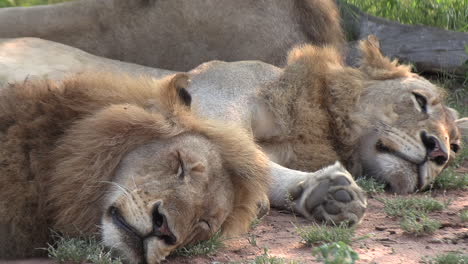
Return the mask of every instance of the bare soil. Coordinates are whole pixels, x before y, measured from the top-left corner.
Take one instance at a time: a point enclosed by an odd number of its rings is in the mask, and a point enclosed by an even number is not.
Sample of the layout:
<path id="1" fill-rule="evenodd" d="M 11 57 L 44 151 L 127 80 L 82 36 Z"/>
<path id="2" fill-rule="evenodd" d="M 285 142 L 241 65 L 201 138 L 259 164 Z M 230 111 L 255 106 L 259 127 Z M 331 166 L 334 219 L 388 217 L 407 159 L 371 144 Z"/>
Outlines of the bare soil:
<path id="1" fill-rule="evenodd" d="M 439 220 L 443 226 L 433 234 L 419 237 L 404 233 L 399 226 L 399 219 L 387 216 L 383 210 L 383 204 L 375 199 L 380 197 L 391 198 L 391 194 L 381 194 L 369 199 L 368 209 L 364 220 L 356 229 L 356 241 L 351 244 L 352 248 L 359 254 L 360 260 L 356 263 L 382 263 L 403 264 L 421 263 L 422 258 L 452 251 L 468 252 L 468 222 L 462 223 L 459 215 L 460 211 L 468 209 L 468 190 L 454 190 L 446 192 L 438 191 L 430 195 L 441 201 L 452 199 L 450 206 L 442 211 L 429 214 L 431 218 Z M 294 260 L 303 263 L 318 263 L 311 254 L 312 248 L 303 244 L 295 228 L 314 224 L 301 217 L 284 212 L 272 209 L 268 215 L 248 234 L 239 237 L 227 239 L 224 248 L 209 256 L 185 257 L 171 257 L 164 263 L 171 264 L 192 264 L 246 262 L 252 261 L 263 252 L 263 248 L 268 248 L 269 255 Z M 48 260 L 30 260 L 26 261 L 1 262 L 3 264 L 50 264 L 55 262 Z M 249 244 L 249 237 L 255 237 L 256 245 Z M 429 195 L 427 194 L 414 194 L 413 196 Z"/>
<path id="2" fill-rule="evenodd" d="M 455 190 L 444 193 L 440 191 L 431 195 L 442 202 L 449 198 L 453 200 L 448 208 L 442 211 L 429 214 L 431 218 L 439 220 L 442 224 L 441 228 L 431 235 L 417 237 L 403 232 L 400 227 L 398 218 L 387 216 L 383 210 L 383 204 L 375 199 L 379 197 L 392 198 L 391 194 L 382 194 L 369 199 L 368 211 L 363 221 L 356 229 L 356 241 L 351 244 L 352 248 L 359 254 L 360 260 L 356 263 L 385 263 L 400 264 L 420 263 L 423 257 L 432 256 L 453 251 L 468 252 L 468 222 L 462 223 L 459 214 L 461 210 L 468 209 L 468 190 Z M 247 235 L 225 241 L 225 248 L 210 256 L 198 257 L 183 257 L 171 258 L 165 263 L 176 264 L 189 264 L 243 262 L 251 261 L 263 253 L 263 247 L 268 248 L 269 255 L 295 260 L 301 263 L 318 263 L 311 254 L 312 248 L 304 245 L 296 232 L 296 228 L 313 224 L 301 217 L 295 216 L 288 213 L 272 209 L 268 215 Z M 249 242 L 249 236 L 254 236 L 257 245 L 253 246 Z M 416 194 L 415 196 L 428 194 Z"/>

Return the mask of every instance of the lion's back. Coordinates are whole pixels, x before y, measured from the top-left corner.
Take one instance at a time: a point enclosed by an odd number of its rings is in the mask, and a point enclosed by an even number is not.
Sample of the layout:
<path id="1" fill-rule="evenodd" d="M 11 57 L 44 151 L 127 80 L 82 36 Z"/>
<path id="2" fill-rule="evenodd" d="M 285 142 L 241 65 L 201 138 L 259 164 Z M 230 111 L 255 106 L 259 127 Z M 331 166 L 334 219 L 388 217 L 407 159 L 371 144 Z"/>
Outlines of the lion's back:
<path id="1" fill-rule="evenodd" d="M 206 118 L 233 122 L 240 124 L 245 128 L 250 129 L 250 125 L 251 117 L 258 99 L 258 93 L 262 86 L 278 78 L 281 73 L 281 69 L 269 64 L 258 61 L 250 61 L 230 62 L 212 61 L 201 65 L 189 72 L 191 76 L 191 82 L 188 90 L 191 94 L 193 99 L 192 109 L 199 115 Z"/>

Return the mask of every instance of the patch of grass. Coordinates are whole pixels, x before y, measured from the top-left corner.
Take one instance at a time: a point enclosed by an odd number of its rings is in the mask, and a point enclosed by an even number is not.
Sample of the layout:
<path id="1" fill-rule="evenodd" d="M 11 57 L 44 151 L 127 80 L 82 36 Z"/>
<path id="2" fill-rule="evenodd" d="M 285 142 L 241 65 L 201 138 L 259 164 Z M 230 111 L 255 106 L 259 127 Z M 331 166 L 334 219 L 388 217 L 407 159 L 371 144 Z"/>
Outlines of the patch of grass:
<path id="1" fill-rule="evenodd" d="M 468 98 L 468 73 L 466 73 L 466 76 L 462 77 L 461 76 L 462 80 L 460 80 L 460 76 L 453 75 L 451 76 L 441 76 L 436 82 L 439 86 L 443 87 L 448 90 L 447 95 L 445 101 L 448 106 L 454 109 L 458 112 L 460 117 L 464 117 L 468 116 L 468 108 L 466 105 L 466 98 Z"/>
<path id="2" fill-rule="evenodd" d="M 256 227 L 261 223 L 261 219 L 257 218 L 255 218 L 250 224 L 250 229 L 252 229 Z"/>
<path id="3" fill-rule="evenodd" d="M 438 255 L 432 258 L 423 258 L 422 262 L 426 264 L 468 264 L 468 255 L 460 253 L 461 252 L 452 252 L 444 254 Z"/>
<path id="4" fill-rule="evenodd" d="M 363 177 L 357 179 L 356 182 L 361 188 L 369 194 L 375 194 L 382 193 L 384 192 L 385 184 L 379 182 L 373 178 L 367 178 Z"/>
<path id="5" fill-rule="evenodd" d="M 304 243 L 309 246 L 320 243 L 331 243 L 341 241 L 348 244 L 353 240 L 355 229 L 345 224 L 342 224 L 335 226 L 319 225 L 317 224 L 309 227 L 297 228 L 296 230 L 299 235 Z"/>
<path id="6" fill-rule="evenodd" d="M 401 222 L 400 221 L 400 226 L 405 232 L 413 234 L 419 236 L 427 234 L 431 234 L 440 228 L 441 225 L 439 221 L 435 220 L 429 218 L 426 214 L 422 213 L 423 214 L 412 214 L 404 216 Z"/>
<path id="7" fill-rule="evenodd" d="M 256 236 L 253 234 L 249 234 L 247 239 L 250 245 L 255 246 L 257 246 Z"/>
<path id="8" fill-rule="evenodd" d="M 413 234 L 417 236 L 433 233 L 440 228 L 440 223 L 436 220 L 430 219 L 427 214 L 430 212 L 439 211 L 449 206 L 450 200 L 443 203 L 432 198 L 426 197 L 409 197 L 407 198 L 400 197 L 392 199 L 377 199 L 384 203 L 384 210 L 387 215 L 397 217 L 401 217 L 400 226 L 405 232 Z"/>
<path id="9" fill-rule="evenodd" d="M 9 7 L 24 6 L 43 5 L 53 4 L 62 2 L 71 1 L 69 0 L 0 0 L 0 7 Z"/>
<path id="10" fill-rule="evenodd" d="M 342 0 L 343 2 L 354 5 L 368 13 L 406 24 L 421 24 L 438 27 L 445 29 L 465 32 L 468 31 L 468 5 L 466 4 L 466 0 L 381 0 L 377 1 L 373 0 Z"/>
<path id="11" fill-rule="evenodd" d="M 341 241 L 334 243 L 324 244 L 319 247 L 315 247 L 312 254 L 317 257 L 317 260 L 322 262 L 326 264 L 354 264 L 359 258 L 358 254 L 348 245 Z"/>
<path id="12" fill-rule="evenodd" d="M 468 210 L 462 210 L 459 215 L 462 222 L 468 222 Z"/>
<path id="13" fill-rule="evenodd" d="M 201 241 L 195 244 L 186 246 L 187 247 L 180 248 L 171 253 L 171 255 L 180 256 L 185 256 L 185 257 L 189 256 L 206 255 L 210 255 L 217 251 L 219 249 L 223 247 L 224 247 L 223 239 L 221 236 L 221 232 L 219 231 L 213 235 L 209 240 Z"/>
<path id="14" fill-rule="evenodd" d="M 60 263 L 82 263 L 105 264 L 122 264 L 122 260 L 112 258 L 110 252 L 106 250 L 102 244 L 95 238 L 69 238 L 57 236 L 56 242 L 52 245 L 49 245 L 47 249 L 49 258 L 51 258 Z"/>
<path id="15" fill-rule="evenodd" d="M 264 248 L 264 253 L 261 255 L 256 257 L 253 262 L 250 262 L 250 264 L 298 264 L 300 263 L 293 260 L 288 260 L 283 258 L 272 256 L 268 254 L 268 249 L 266 248 Z"/>
<path id="16" fill-rule="evenodd" d="M 448 204 L 448 202 L 445 204 L 439 201 L 429 197 L 398 197 L 396 198 L 390 199 L 384 198 L 378 200 L 384 203 L 384 210 L 387 215 L 392 216 L 398 216 L 400 217 L 412 214 L 425 213 L 443 210 Z"/>
<path id="17" fill-rule="evenodd" d="M 438 189 L 448 190 L 453 189 L 460 189 L 467 188 L 468 186 L 468 174 L 456 173 L 455 168 L 451 166 L 443 170 L 441 174 L 436 177 L 434 182 L 433 184 L 433 188 Z"/>

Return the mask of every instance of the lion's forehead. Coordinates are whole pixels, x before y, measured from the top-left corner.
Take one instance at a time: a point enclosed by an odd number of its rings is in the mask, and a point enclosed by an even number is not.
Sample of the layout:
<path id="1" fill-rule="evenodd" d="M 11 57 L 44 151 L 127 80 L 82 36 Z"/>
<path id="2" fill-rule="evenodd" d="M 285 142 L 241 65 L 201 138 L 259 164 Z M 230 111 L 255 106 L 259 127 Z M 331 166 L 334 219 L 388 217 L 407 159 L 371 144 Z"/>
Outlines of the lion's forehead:
<path id="1" fill-rule="evenodd" d="M 419 91 L 417 90 L 424 92 L 424 95 L 433 99 L 441 98 L 443 94 L 443 90 L 426 79 L 423 78 L 419 76 L 415 76 L 413 77 L 405 78 L 399 82 L 406 89 L 410 91 Z"/>

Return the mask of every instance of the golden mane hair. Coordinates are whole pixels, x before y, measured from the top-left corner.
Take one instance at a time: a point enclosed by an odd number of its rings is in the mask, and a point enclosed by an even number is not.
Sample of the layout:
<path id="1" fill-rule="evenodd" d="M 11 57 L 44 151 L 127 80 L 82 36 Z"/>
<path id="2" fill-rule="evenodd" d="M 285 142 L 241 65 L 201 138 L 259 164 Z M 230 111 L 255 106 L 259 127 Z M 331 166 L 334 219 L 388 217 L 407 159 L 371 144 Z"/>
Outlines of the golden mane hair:
<path id="1" fill-rule="evenodd" d="M 69 78 L 60 83 L 49 81 L 28 81 L 13 85 L 0 93 L 0 132 L 1 140 L 0 161 L 5 166 L 0 167 L 0 200 L 12 202 L 0 206 L 0 231 L 6 223 L 13 223 L 16 229 L 5 234 L 7 239 L 21 243 L 21 248 L 12 243 L 11 247 L 0 240 L 0 257 L 29 255 L 23 250 L 46 246 L 49 228 L 68 234 L 88 234 L 96 231 L 102 211 L 101 202 L 113 178 L 113 173 L 124 155 L 138 146 L 159 138 L 169 138 L 184 133 L 199 134 L 211 140 L 219 149 L 223 162 L 223 167 L 230 173 L 235 192 L 234 210 L 222 226 L 223 232 L 230 234 L 247 230 L 250 222 L 256 215 L 256 202 L 264 197 L 267 191 L 268 179 L 267 159 L 254 143 L 250 136 L 235 125 L 221 125 L 213 121 L 202 120 L 194 116 L 178 93 L 187 84 L 187 76 L 180 74 L 159 80 L 142 77 L 138 78 L 106 73 L 86 73 Z"/>
<path id="2" fill-rule="evenodd" d="M 380 53 L 377 39 L 372 36 L 366 40 L 362 40 L 359 45 L 362 53 L 361 64 L 359 68 L 353 68 L 345 65 L 343 55 L 336 46 L 324 46 L 302 45 L 291 50 L 288 56 L 288 64 L 279 80 L 264 87 L 261 92 L 262 97 L 273 113 L 282 131 L 283 138 L 274 138 L 276 143 L 283 141 L 291 144 L 294 154 L 289 163 L 284 165 L 291 168 L 308 171 L 318 170 L 326 164 L 332 164 L 337 160 L 342 161 L 346 167 L 349 167 L 350 158 L 354 149 L 360 127 L 364 121 L 357 119 L 352 115 L 361 94 L 367 85 L 375 81 L 403 77 L 411 74 L 409 66 L 398 65 L 396 61 L 391 61 Z"/>

